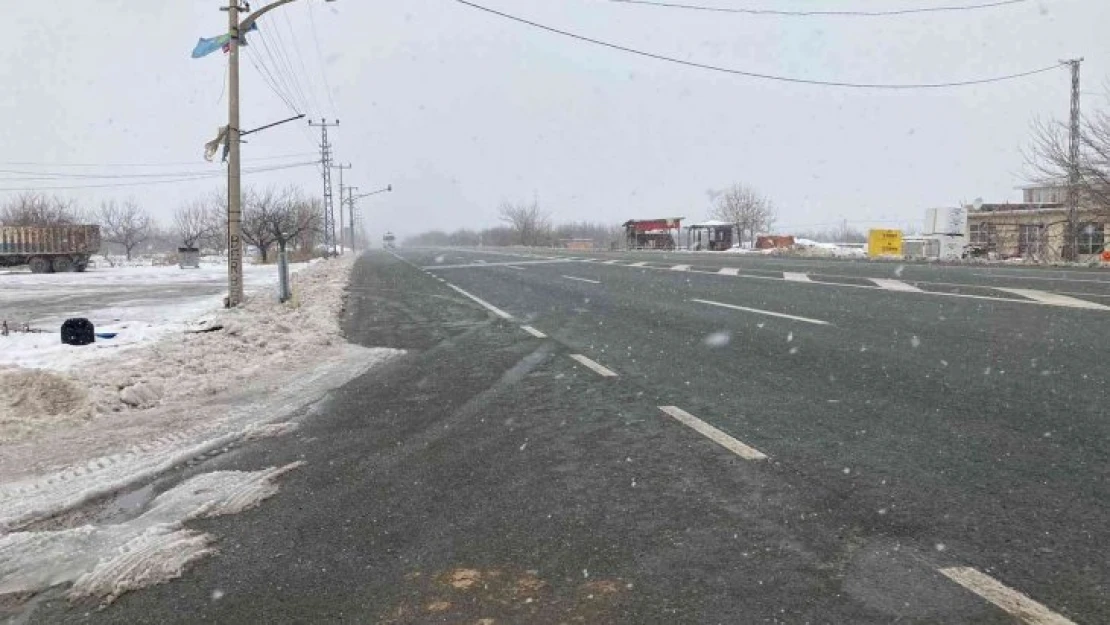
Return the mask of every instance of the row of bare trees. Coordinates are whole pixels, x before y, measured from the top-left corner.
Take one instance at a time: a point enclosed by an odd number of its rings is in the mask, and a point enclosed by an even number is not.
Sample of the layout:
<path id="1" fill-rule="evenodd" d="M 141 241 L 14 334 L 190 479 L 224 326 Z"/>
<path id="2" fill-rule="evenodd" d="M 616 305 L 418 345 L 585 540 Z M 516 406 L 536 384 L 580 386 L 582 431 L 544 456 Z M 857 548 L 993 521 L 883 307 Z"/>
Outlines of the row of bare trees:
<path id="1" fill-rule="evenodd" d="M 145 244 L 155 244 L 169 252 L 178 246 L 211 249 L 221 253 L 226 249 L 227 211 L 226 194 L 216 192 L 186 202 L 173 212 L 171 228 L 163 229 L 145 208 L 132 199 L 103 201 L 97 209 L 83 210 L 71 199 L 39 193 L 25 193 L 11 198 L 0 205 L 0 226 L 49 226 L 88 223 L 100 225 L 102 241 L 116 248 L 130 260 L 133 254 Z M 257 249 L 264 263 L 275 248 L 296 246 L 307 252 L 315 250 L 321 236 L 323 211 L 321 199 L 307 196 L 297 186 L 244 189 L 242 232 L 244 241 Z"/>

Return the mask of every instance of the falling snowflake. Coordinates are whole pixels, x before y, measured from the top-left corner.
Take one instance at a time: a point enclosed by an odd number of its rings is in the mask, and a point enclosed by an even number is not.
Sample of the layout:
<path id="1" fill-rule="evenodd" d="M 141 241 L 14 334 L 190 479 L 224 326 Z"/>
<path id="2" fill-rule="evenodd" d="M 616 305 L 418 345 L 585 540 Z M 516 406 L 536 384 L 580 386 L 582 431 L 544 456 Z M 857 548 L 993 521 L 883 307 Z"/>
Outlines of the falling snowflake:
<path id="1" fill-rule="evenodd" d="M 703 341 L 706 346 L 713 348 L 718 348 L 726 346 L 731 342 L 731 334 L 725 330 L 707 335 Z"/>
<path id="2" fill-rule="evenodd" d="M 917 348 L 921 345 L 921 340 L 915 335 L 914 334 L 911 338 L 911 345 L 913 348 Z"/>

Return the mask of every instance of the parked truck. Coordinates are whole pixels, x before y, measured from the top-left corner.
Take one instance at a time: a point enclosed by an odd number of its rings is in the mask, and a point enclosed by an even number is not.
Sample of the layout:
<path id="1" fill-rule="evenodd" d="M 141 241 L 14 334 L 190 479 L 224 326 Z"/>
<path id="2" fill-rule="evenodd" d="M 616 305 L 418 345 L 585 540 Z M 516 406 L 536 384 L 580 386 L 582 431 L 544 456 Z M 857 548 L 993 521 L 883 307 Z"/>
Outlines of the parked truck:
<path id="1" fill-rule="evenodd" d="M 91 255 L 99 251 L 101 241 L 99 225 L 59 225 L 55 226 L 0 226 L 0 266 L 11 266 L 28 265 L 32 272 L 40 273 L 82 271 L 86 269 Z"/>

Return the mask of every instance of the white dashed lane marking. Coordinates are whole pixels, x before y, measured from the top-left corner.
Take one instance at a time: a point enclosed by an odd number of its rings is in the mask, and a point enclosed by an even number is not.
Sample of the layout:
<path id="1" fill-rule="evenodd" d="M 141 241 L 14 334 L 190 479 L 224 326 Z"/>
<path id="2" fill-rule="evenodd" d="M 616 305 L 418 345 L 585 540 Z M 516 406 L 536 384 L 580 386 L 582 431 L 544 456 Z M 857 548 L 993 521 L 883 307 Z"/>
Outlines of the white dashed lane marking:
<path id="1" fill-rule="evenodd" d="M 735 305 L 708 300 L 696 299 L 692 299 L 689 301 L 746 312 L 765 315 L 782 318 L 819 325 L 829 325 L 829 322 L 821 320 L 771 311 Z"/>
<path id="2" fill-rule="evenodd" d="M 1044 304 L 1067 307 L 1079 308 L 1095 310 L 1110 310 L 1110 306 L 1105 305 L 1060 294 L 1037 290 L 1014 288 L 993 287 L 997 290 L 1021 296 Z"/>
<path id="3" fill-rule="evenodd" d="M 631 267 L 644 267 L 648 265 L 648 262 L 644 261 L 640 261 L 638 262 L 634 262 L 627 266 Z"/>
<path id="4" fill-rule="evenodd" d="M 594 284 L 600 284 L 600 281 L 596 280 L 578 277 L 572 276 L 564 275 L 560 276 L 566 279 L 584 282 Z"/>
<path id="5" fill-rule="evenodd" d="M 724 275 L 737 276 L 739 275 L 739 268 L 731 267 L 724 267 L 719 269 L 717 273 Z"/>
<path id="6" fill-rule="evenodd" d="M 485 301 L 452 284 L 447 283 L 447 286 L 489 310 L 498 316 L 504 319 L 512 319 L 512 315 Z"/>
<path id="7" fill-rule="evenodd" d="M 602 377 L 618 377 L 617 373 L 581 354 L 570 354 L 571 358 L 590 369 Z"/>
<path id="8" fill-rule="evenodd" d="M 1052 611 L 1045 606 L 1023 594 L 1006 586 L 993 578 L 973 568 L 966 567 L 939 568 L 940 573 L 1020 620 L 1028 625 L 1077 625 L 1074 621 Z"/>
<path id="9" fill-rule="evenodd" d="M 790 281 L 803 282 L 810 282 L 812 281 L 806 273 L 792 272 L 783 272 L 783 276 L 784 280 Z"/>
<path id="10" fill-rule="evenodd" d="M 527 325 L 522 325 L 521 327 L 524 331 L 537 338 L 547 338 L 547 335 L 531 326 Z"/>
<path id="11" fill-rule="evenodd" d="M 687 271 L 689 270 L 691 266 L 689 265 L 685 265 L 681 264 L 679 265 L 675 265 L 671 267 L 671 270 L 676 271 Z"/>
<path id="12" fill-rule="evenodd" d="M 687 426 L 744 459 L 749 460 L 762 460 L 768 458 L 765 454 L 747 445 L 685 411 L 675 406 L 657 406 L 660 410 Z"/>
<path id="13" fill-rule="evenodd" d="M 514 265 L 505 265 L 505 267 L 516 270 L 521 271 L 525 271 L 525 268 Z"/>
<path id="14" fill-rule="evenodd" d="M 874 278 L 867 278 L 879 287 L 888 290 L 906 292 L 923 292 L 922 289 L 902 281 L 890 279 Z"/>

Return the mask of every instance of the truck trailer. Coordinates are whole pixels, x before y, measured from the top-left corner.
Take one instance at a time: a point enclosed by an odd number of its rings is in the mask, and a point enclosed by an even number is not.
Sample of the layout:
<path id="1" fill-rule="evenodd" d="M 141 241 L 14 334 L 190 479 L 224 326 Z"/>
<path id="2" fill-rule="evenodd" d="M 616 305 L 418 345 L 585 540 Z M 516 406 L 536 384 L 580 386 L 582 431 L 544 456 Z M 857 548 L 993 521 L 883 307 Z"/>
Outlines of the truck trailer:
<path id="1" fill-rule="evenodd" d="M 26 265 L 35 273 L 83 271 L 87 268 L 91 255 L 99 251 L 101 242 L 99 225 L 60 225 L 56 226 L 0 226 L 0 266 L 15 266 Z"/>

